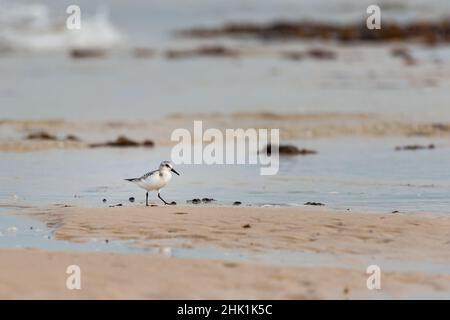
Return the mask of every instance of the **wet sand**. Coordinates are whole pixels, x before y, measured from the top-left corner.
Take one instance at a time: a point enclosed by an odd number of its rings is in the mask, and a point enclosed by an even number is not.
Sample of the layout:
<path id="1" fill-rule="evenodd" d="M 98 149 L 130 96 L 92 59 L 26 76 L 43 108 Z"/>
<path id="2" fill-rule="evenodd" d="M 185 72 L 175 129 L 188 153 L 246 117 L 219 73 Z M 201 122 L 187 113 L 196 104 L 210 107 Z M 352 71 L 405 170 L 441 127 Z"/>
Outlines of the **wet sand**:
<path id="1" fill-rule="evenodd" d="M 172 132 L 178 128 L 184 128 L 193 133 L 193 121 L 202 120 L 204 131 L 208 128 L 215 128 L 224 132 L 228 128 L 280 129 L 280 141 L 301 139 L 355 137 L 427 137 L 444 138 L 450 136 L 450 123 L 446 122 L 420 120 L 402 115 L 392 115 L 384 116 L 379 114 L 363 113 L 298 113 L 280 114 L 268 112 L 249 112 L 228 114 L 218 113 L 174 114 L 158 120 L 140 121 L 82 121 L 50 120 L 0 120 L 0 152 L 17 152 L 56 149 L 88 148 L 94 145 L 99 145 L 115 141 L 120 137 L 124 137 L 138 143 L 149 140 L 157 146 L 166 146 L 174 144 L 170 139 Z M 29 139 L 28 136 L 38 133 L 48 135 L 52 138 L 40 139 Z"/>
<path id="2" fill-rule="evenodd" d="M 1 249 L 0 298 L 233 298 L 285 298 L 289 299 L 310 298 L 408 298 L 427 297 L 448 298 L 450 294 L 450 276 L 448 272 L 450 257 L 450 219 L 442 215 L 412 214 L 379 214 L 348 212 L 315 207 L 267 208 L 245 207 L 148 207 L 82 208 L 53 206 L 46 208 L 24 210 L 26 214 L 44 221 L 56 229 L 54 235 L 57 239 L 83 242 L 93 238 L 113 240 L 136 240 L 136 245 L 152 248 L 159 247 L 164 251 L 168 244 L 193 249 L 207 246 L 228 252 L 236 251 L 251 253 L 269 258 L 240 260 L 200 257 L 179 257 L 167 255 L 51 252 L 25 249 Z M 84 277 L 82 291 L 65 290 L 65 268 L 72 263 L 80 265 Z M 366 267 L 371 264 L 378 264 L 382 271 L 382 290 L 369 291 L 366 287 Z M 288 262 L 290 253 L 304 253 L 305 261 L 287 263 L 281 261 L 284 253 Z M 282 253 L 271 260 L 270 252 Z M 320 260 L 325 256 L 334 258 L 330 260 Z"/>
<path id="3" fill-rule="evenodd" d="M 392 272 L 384 273 L 382 290 L 369 291 L 366 287 L 367 275 L 361 271 L 338 268 L 306 268 L 278 267 L 245 263 L 234 263 L 201 259 L 183 259 L 136 255 L 123 255 L 103 253 L 57 253 L 34 250 L 21 250 L 10 249 L 0 251 L 2 273 L 0 275 L 0 298 L 5 299 L 197 299 L 275 299 L 368 298 L 447 297 L 450 290 L 450 276 L 443 274 L 427 274 L 408 272 Z M 81 290 L 66 290 L 66 268 L 73 264 L 79 265 L 82 271 Z"/>
<path id="4" fill-rule="evenodd" d="M 83 241 L 94 238 L 125 240 L 133 239 L 145 246 L 145 241 L 152 240 L 183 239 L 183 246 L 212 245 L 230 249 L 255 250 L 300 250 L 317 253 L 364 255 L 375 255 L 380 254 L 385 258 L 410 259 L 414 260 L 431 259 L 446 262 L 450 262 L 450 217 L 436 215 L 389 213 L 385 214 L 357 213 L 345 210 L 341 211 L 310 206 L 281 208 L 233 207 L 183 207 L 179 206 L 94 208 L 56 207 L 45 209 L 31 209 L 31 216 L 57 227 L 54 234 L 57 239 L 76 241 Z M 420 239 L 419 243 L 413 239 Z"/>

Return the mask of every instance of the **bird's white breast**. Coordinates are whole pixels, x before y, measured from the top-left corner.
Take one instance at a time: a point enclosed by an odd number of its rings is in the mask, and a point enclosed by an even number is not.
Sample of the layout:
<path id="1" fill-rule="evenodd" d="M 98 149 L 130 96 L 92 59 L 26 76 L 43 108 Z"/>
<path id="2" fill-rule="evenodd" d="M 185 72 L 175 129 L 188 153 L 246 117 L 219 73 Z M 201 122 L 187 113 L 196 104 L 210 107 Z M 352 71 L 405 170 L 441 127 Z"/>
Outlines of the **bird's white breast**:
<path id="1" fill-rule="evenodd" d="M 149 191 L 152 190 L 157 190 L 163 187 L 171 180 L 172 176 L 170 172 L 156 172 L 144 179 L 139 181 L 138 185 L 145 189 Z"/>

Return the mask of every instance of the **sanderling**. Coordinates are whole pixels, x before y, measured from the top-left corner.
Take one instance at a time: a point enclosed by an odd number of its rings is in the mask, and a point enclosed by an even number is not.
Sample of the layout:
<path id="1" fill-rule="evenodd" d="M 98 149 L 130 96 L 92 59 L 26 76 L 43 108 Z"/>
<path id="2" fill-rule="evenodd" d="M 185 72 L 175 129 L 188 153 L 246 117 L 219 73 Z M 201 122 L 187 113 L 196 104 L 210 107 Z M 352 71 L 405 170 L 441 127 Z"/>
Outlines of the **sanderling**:
<path id="1" fill-rule="evenodd" d="M 153 190 L 157 190 L 159 199 L 160 199 L 164 202 L 167 206 L 169 203 L 164 200 L 160 195 L 160 190 L 171 180 L 172 176 L 171 171 L 178 175 L 181 175 L 173 168 L 173 164 L 169 161 L 163 161 L 160 165 L 158 170 L 151 171 L 138 178 L 126 179 L 125 180 L 132 182 L 136 184 L 140 187 L 146 190 L 146 206 L 148 206 L 148 192 Z"/>

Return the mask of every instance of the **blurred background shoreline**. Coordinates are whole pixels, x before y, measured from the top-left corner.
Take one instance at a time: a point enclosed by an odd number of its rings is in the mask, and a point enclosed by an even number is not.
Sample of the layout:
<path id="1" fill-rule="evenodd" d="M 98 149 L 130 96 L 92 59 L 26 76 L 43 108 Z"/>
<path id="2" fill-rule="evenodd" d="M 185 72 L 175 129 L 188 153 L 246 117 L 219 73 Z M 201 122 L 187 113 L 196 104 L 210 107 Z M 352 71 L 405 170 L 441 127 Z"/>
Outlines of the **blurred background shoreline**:
<path id="1" fill-rule="evenodd" d="M 355 23 L 365 27 L 366 1 L 345 0 L 341 1 L 227 1 L 210 3 L 203 1 L 133 1 L 125 3 L 118 1 L 99 2 L 81 1 L 83 28 L 77 32 L 65 29 L 66 9 L 70 1 L 2 1 L 0 21 L 0 68 L 2 72 L 0 79 L 0 117 L 19 119 L 130 119 L 155 120 L 174 113 L 256 112 L 293 113 L 320 113 L 325 112 L 399 114 L 413 119 L 450 120 L 447 95 L 450 76 L 450 48 L 445 42 L 432 46 L 421 43 L 394 41 L 387 42 L 337 43 L 333 40 L 288 39 L 283 41 L 260 41 L 251 37 L 244 38 L 216 37 L 204 39 L 177 36 L 175 32 L 198 27 L 217 28 L 232 22 L 269 24 L 278 21 L 312 21 L 328 23 Z M 400 1 L 380 3 L 383 23 L 425 21 L 432 23 L 445 19 L 450 10 L 449 2 L 435 1 Z"/>

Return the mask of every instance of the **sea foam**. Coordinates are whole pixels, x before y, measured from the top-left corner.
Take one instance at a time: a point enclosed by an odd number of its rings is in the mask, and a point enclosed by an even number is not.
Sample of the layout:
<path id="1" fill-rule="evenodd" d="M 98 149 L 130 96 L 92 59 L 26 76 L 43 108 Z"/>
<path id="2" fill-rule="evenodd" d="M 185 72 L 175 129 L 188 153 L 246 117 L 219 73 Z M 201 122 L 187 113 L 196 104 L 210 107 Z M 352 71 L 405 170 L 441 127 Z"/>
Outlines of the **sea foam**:
<path id="1" fill-rule="evenodd" d="M 95 15 L 87 16 L 82 12 L 81 30 L 69 30 L 66 26 L 66 19 L 69 15 L 53 16 L 48 7 L 42 4 L 21 4 L 7 3 L 5 4 L 0 4 L 0 50 L 5 51 L 62 51 L 76 49 L 112 49 L 121 46 L 124 42 L 125 37 L 114 27 L 109 19 L 107 10 L 98 10 Z"/>

